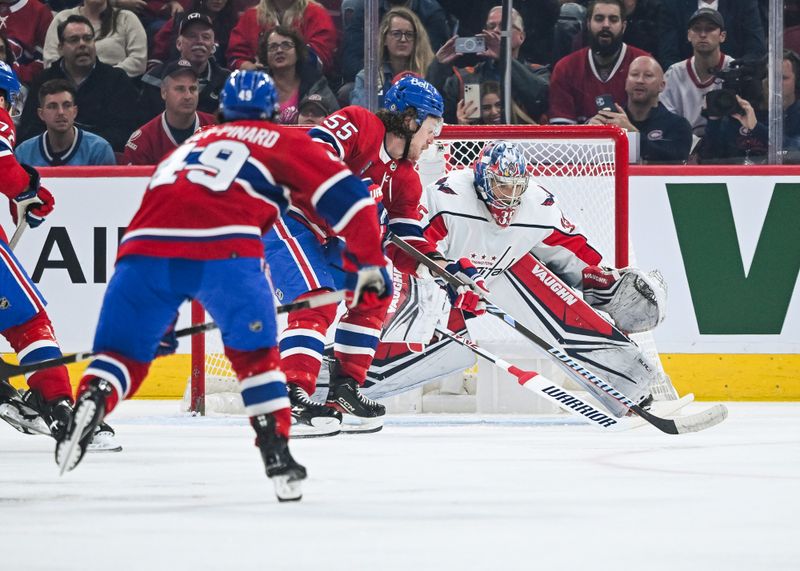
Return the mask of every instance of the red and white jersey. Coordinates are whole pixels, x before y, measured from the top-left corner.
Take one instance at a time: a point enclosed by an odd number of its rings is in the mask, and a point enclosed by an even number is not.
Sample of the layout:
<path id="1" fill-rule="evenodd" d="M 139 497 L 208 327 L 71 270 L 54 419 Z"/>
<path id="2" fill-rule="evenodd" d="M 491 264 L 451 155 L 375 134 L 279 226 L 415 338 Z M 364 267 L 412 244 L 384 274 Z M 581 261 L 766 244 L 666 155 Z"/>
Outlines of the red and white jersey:
<path id="1" fill-rule="evenodd" d="M 700 114 L 705 104 L 705 96 L 710 91 L 722 88 L 722 81 L 712 75 L 705 81 L 700 80 L 697 73 L 694 55 L 686 60 L 678 62 L 669 67 L 664 76 L 665 88 L 659 96 L 659 100 L 669 111 L 687 119 L 692 126 L 693 133 L 699 137 L 703 136 L 707 119 Z M 727 69 L 733 59 L 729 56 L 721 54 L 717 69 Z"/>
<path id="2" fill-rule="evenodd" d="M 598 73 L 589 47 L 574 52 L 559 60 L 555 65 L 551 76 L 549 94 L 549 111 L 550 123 L 565 124 L 584 123 L 597 113 L 596 96 L 607 94 L 612 95 L 615 102 L 624 107 L 627 102 L 627 94 L 625 90 L 625 83 L 630 63 L 637 57 L 650 54 L 642 50 L 623 43 L 620 54 L 607 79 L 603 80 Z"/>
<path id="3" fill-rule="evenodd" d="M 53 19 L 53 14 L 50 8 L 38 0 L 19 0 L 11 4 L 0 5 L 0 32 L 5 34 L 16 59 L 20 66 L 18 75 L 20 82 L 31 85 L 43 69 L 43 48 L 47 31 Z"/>
<path id="4" fill-rule="evenodd" d="M 424 238 L 420 205 L 422 186 L 413 162 L 406 159 L 393 159 L 385 149 L 385 129 L 381 119 L 361 106 L 348 106 L 328 116 L 321 125 L 310 130 L 309 134 L 314 140 L 323 143 L 359 177 L 371 180 L 374 185 L 371 190 L 376 201 L 381 203 L 388 218 L 388 229 L 426 254 L 435 251 L 435 246 Z M 404 273 L 414 273 L 418 263 L 389 244 L 387 254 L 397 268 Z M 326 229 L 306 213 L 292 209 L 292 213 L 307 220 L 306 224 L 324 240 Z"/>
<path id="5" fill-rule="evenodd" d="M 600 264 L 601 256 L 589 243 L 587 239 L 559 208 L 553 195 L 532 179 L 519 207 L 509 226 L 504 228 L 496 224 L 486 205 L 478 196 L 473 184 L 473 170 L 459 168 L 426 188 L 427 211 L 425 237 L 437 244 L 439 252 L 452 261 L 467 257 L 483 276 L 490 288 L 492 279 L 508 270 L 526 254 L 531 252 L 572 287 L 580 286 L 584 266 Z"/>
<path id="6" fill-rule="evenodd" d="M 122 164 L 131 165 L 155 165 L 165 156 L 180 145 L 174 138 L 166 121 L 166 112 L 163 112 L 132 133 L 125 146 L 124 157 Z M 196 112 L 193 131 L 197 131 L 199 128 L 216 123 L 214 116 L 203 112 Z"/>
<path id="7" fill-rule="evenodd" d="M 22 192 L 26 190 L 29 184 L 29 175 L 19 164 L 14 155 L 14 149 L 16 141 L 16 132 L 14 124 L 8 113 L 4 108 L 0 107 L 0 191 L 10 199 L 14 198 Z M 7 242 L 7 238 L 2 228 L 0 228 L 0 239 Z"/>
<path id="8" fill-rule="evenodd" d="M 306 133 L 262 121 L 236 121 L 206 128 L 194 135 L 159 164 L 150 181 L 141 204 L 121 242 L 119 256 L 136 255 L 196 259 L 225 259 L 239 257 L 263 258 L 262 236 L 291 201 L 305 211 L 318 213 L 333 231 L 345 238 L 349 251 L 361 265 L 385 265 L 380 243 L 376 206 L 362 182 L 337 160 L 333 160 L 321 146 L 312 142 Z"/>

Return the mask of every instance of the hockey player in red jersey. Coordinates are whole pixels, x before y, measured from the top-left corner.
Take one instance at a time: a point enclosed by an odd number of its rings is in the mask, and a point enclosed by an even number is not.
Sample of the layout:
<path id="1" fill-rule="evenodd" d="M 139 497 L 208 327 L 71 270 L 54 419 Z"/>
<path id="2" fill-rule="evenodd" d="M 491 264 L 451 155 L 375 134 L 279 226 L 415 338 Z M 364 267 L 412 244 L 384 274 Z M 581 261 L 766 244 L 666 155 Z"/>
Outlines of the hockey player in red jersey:
<path id="1" fill-rule="evenodd" d="M 116 268 L 104 299 L 94 344 L 97 355 L 87 368 L 79 386 L 74 422 L 55 450 L 62 471 L 73 469 L 83 456 L 86 434 L 123 399 L 134 395 L 146 375 L 161 340 L 175 320 L 179 306 L 189 298 L 199 300 L 219 326 L 227 356 L 241 384 L 241 394 L 267 470 L 280 500 L 300 500 L 300 483 L 306 476 L 305 468 L 293 459 L 287 446 L 291 421 L 284 374 L 280 371 L 273 289 L 264 271 L 262 236 L 291 201 L 318 215 L 348 242 L 340 262 L 349 276 L 345 287 L 352 293 L 351 307 L 381 306 L 393 290 L 381 248 L 376 207 L 363 183 L 303 132 L 281 127 L 271 122 L 277 108 L 277 93 L 270 77 L 259 71 L 241 71 L 232 73 L 220 95 L 220 125 L 208 127 L 187 140 L 157 166 L 139 208 L 121 241 Z"/>
<path id="2" fill-rule="evenodd" d="M 433 86 L 418 77 L 406 76 L 394 84 L 385 96 L 385 108 L 374 114 L 358 106 L 346 107 L 329 116 L 308 133 L 357 174 L 370 182 L 371 190 L 389 230 L 407 240 L 432 258 L 444 260 L 422 234 L 422 215 L 420 211 L 421 183 L 414 166 L 421 153 L 431 144 L 442 126 L 443 99 Z M 291 312 L 280 342 L 282 368 L 287 376 L 297 436 L 323 436 L 336 434 L 342 430 L 356 432 L 374 432 L 381 429 L 385 407 L 361 395 L 360 391 L 373 358 L 389 303 L 388 297 L 384 306 L 350 309 L 338 323 L 334 339 L 334 360 L 325 407 L 311 399 L 322 362 L 326 334 L 336 317 L 336 307 Z M 301 299 L 327 289 L 335 289 L 341 278 L 335 262 L 343 245 L 320 218 L 298 205 L 292 205 L 264 240 L 267 259 L 271 266 L 283 268 L 274 278 L 278 297 L 287 301 Z M 396 268 L 405 273 L 416 274 L 418 263 L 390 245 L 386 252 Z M 467 307 L 478 298 L 470 291 L 463 291 L 455 303 Z M 352 416 L 355 423 L 342 424 L 342 413 Z M 453 272 L 463 269 L 454 265 Z"/>
<path id="3" fill-rule="evenodd" d="M 61 356 L 61 352 L 45 307 L 45 300 L 11 250 L 5 233 L 0 227 L 0 326 L 0 330 L 18 355 L 21 365 Z M 14 222 L 36 228 L 54 209 L 54 199 L 50 192 L 40 185 L 37 170 L 19 164 L 13 154 L 16 133 L 11 115 L 19 112 L 20 84 L 14 72 L 4 62 L 0 62 L 0 173 L 0 191 L 8 197 Z M 0 417 L 22 432 L 30 434 L 49 433 L 57 438 L 65 431 L 72 414 L 72 392 L 65 366 L 32 373 L 27 380 L 30 389 L 23 398 L 4 380 L 0 381 Z"/>

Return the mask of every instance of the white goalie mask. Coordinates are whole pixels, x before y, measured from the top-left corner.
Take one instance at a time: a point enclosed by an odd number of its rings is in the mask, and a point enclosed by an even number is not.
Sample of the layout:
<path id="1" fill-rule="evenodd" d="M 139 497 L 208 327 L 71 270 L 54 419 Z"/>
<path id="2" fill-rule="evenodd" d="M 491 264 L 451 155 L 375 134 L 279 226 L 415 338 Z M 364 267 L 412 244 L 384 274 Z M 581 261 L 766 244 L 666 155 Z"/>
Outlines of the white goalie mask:
<path id="1" fill-rule="evenodd" d="M 522 200 L 523 195 L 528 188 L 529 176 L 527 169 L 527 162 L 517 145 L 508 141 L 498 141 L 487 144 L 480 153 L 474 168 L 474 183 L 479 196 L 486 204 L 490 212 L 499 226 L 506 227 L 510 224 Z"/>

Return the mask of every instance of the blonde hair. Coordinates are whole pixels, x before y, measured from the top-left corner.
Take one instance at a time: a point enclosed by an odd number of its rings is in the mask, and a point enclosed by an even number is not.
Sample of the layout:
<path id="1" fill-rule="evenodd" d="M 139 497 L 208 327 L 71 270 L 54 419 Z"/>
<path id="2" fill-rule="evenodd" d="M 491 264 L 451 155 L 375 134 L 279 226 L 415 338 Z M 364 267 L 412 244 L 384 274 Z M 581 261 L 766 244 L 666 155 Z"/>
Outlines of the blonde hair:
<path id="1" fill-rule="evenodd" d="M 415 33 L 414 49 L 404 70 L 412 72 L 420 76 L 424 77 L 435 56 L 431 48 L 427 32 L 417 15 L 412 11 L 403 7 L 396 7 L 386 13 L 380 23 L 378 39 L 378 49 L 381 63 L 387 59 L 386 38 L 393 18 L 398 17 L 411 23 Z M 378 80 L 381 88 L 383 80 L 382 73 Z"/>
<path id="2" fill-rule="evenodd" d="M 266 26 L 273 27 L 279 25 L 295 28 L 299 26 L 300 21 L 308 5 L 313 3 L 315 4 L 314 0 L 296 0 L 282 15 L 272 0 L 260 0 L 257 9 L 258 22 L 262 27 Z"/>

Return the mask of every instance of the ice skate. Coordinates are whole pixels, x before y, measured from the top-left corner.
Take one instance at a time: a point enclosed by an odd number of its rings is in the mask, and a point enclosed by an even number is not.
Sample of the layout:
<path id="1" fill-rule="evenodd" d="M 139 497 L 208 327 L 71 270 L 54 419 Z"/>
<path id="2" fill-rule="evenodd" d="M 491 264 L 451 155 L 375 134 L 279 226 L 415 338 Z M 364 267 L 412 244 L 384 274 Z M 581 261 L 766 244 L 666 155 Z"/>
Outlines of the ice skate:
<path id="1" fill-rule="evenodd" d="M 294 383 L 287 383 L 291 407 L 292 421 L 291 438 L 306 438 L 332 436 L 340 434 L 342 423 L 342 415 L 339 411 L 312 400 L 306 391 Z"/>
<path id="2" fill-rule="evenodd" d="M 113 390 L 111 384 L 101 379 L 95 379 L 90 382 L 87 390 L 78 399 L 75 405 L 72 422 L 63 437 L 57 441 L 55 456 L 61 475 L 75 468 L 82 459 L 94 435 L 97 428 L 101 423 L 105 414 L 106 403 Z"/>
<path id="3" fill-rule="evenodd" d="M 22 394 L 5 380 L 0 380 L 0 418 L 4 420 L 17 430 L 25 434 L 34 435 L 39 434 L 50 435 L 51 431 L 42 416 L 39 410 L 26 403 Z"/>
<path id="4" fill-rule="evenodd" d="M 114 429 L 109 425 L 102 421 L 95 429 L 92 439 L 87 447 L 87 452 L 118 452 L 122 451 L 122 446 L 116 438 Z"/>
<path id="5" fill-rule="evenodd" d="M 267 414 L 251 417 L 250 421 L 257 435 L 256 443 L 260 450 L 265 467 L 267 476 L 272 480 L 278 500 L 282 502 L 299 501 L 302 497 L 302 480 L 306 479 L 306 468 L 294 460 L 288 448 L 288 439 L 276 433 L 275 420 L 273 415 Z"/>
<path id="6" fill-rule="evenodd" d="M 383 426 L 383 417 L 385 413 L 385 407 L 373 400 L 366 397 L 360 393 L 358 384 L 353 378 L 341 375 L 338 369 L 338 364 L 334 363 L 326 402 L 326 406 L 339 411 L 343 416 L 342 433 L 370 433 L 380 431 Z"/>

